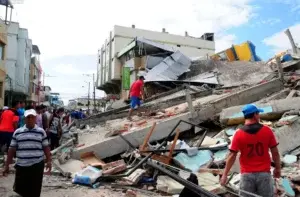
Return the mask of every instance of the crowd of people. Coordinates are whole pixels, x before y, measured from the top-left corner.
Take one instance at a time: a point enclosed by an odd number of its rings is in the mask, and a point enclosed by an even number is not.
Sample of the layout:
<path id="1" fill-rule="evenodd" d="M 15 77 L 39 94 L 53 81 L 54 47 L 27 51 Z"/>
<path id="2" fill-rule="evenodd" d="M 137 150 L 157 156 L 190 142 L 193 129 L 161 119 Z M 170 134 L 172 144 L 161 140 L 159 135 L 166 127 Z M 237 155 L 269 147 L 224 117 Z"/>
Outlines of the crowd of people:
<path id="1" fill-rule="evenodd" d="M 71 124 L 71 114 L 63 108 L 53 109 L 44 105 L 39 105 L 35 106 L 33 105 L 29 105 L 25 107 L 25 102 L 15 101 L 11 108 L 5 107 L 2 110 L 0 116 L 0 146 L 2 147 L 6 144 L 6 151 L 7 151 L 11 141 L 13 134 L 16 129 L 21 128 L 25 125 L 25 118 L 24 114 L 26 110 L 34 109 L 37 114 L 35 123 L 38 127 L 43 128 L 47 135 L 47 140 L 48 138 L 50 144 L 51 150 L 56 149 L 59 145 L 59 141 L 63 133 L 63 129 L 67 127 Z M 74 119 L 80 119 L 75 117 L 74 117 Z"/>
<path id="2" fill-rule="evenodd" d="M 60 142 L 64 131 L 68 132 L 68 128 L 72 123 L 72 119 L 81 119 L 86 117 L 82 110 L 69 112 L 63 108 L 53 109 L 44 105 L 29 105 L 25 107 L 25 102 L 21 101 L 16 101 L 12 103 L 12 108 L 4 107 L 0 112 L 0 147 L 1 153 L 7 152 L 7 157 L 4 168 L 3 175 L 6 176 L 9 172 L 9 167 L 13 160 L 13 158 L 17 158 L 15 165 L 16 170 L 15 175 L 14 191 L 24 197 L 39 197 L 41 192 L 44 169 L 46 166 L 48 172 L 51 173 L 51 151 L 60 146 Z"/>

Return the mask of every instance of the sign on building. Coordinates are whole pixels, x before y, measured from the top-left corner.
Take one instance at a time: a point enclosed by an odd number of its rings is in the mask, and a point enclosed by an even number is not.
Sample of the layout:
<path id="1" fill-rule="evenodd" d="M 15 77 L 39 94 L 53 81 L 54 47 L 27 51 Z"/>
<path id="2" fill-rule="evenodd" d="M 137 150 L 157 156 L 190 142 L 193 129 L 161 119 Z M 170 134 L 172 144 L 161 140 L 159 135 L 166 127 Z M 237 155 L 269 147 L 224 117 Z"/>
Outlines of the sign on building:
<path id="1" fill-rule="evenodd" d="M 125 90 L 129 90 L 130 88 L 130 68 L 126 67 L 123 67 L 122 74 L 122 89 Z"/>

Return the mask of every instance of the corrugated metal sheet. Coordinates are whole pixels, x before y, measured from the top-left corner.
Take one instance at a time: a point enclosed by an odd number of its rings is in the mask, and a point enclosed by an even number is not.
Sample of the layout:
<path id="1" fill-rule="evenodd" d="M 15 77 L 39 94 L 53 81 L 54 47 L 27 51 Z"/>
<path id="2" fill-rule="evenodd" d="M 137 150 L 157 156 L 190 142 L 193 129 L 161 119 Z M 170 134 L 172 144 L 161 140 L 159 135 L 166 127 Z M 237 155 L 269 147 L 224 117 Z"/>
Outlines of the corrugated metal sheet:
<path id="1" fill-rule="evenodd" d="M 191 79 L 185 80 L 183 81 L 188 82 L 193 82 L 209 84 L 219 84 L 218 79 L 216 74 L 212 72 L 206 72 L 190 78 Z"/>
<path id="2" fill-rule="evenodd" d="M 148 72 L 145 78 L 146 78 L 145 82 L 156 81 L 162 81 L 177 80 L 179 76 L 188 71 L 189 68 L 191 64 L 191 60 L 186 56 L 181 53 L 180 51 L 176 51 L 176 52 L 166 58 L 160 63 Z"/>
<path id="3" fill-rule="evenodd" d="M 150 45 L 148 47 L 153 47 L 161 49 L 167 51 L 171 52 L 175 52 L 176 50 L 176 49 L 169 45 L 149 40 L 143 37 L 136 37 L 136 38 L 119 52 L 117 57 L 119 58 L 126 53 L 134 48 L 138 46 L 142 47 L 142 46 L 146 47 L 148 46 L 144 46 L 146 45 Z"/>
<path id="4" fill-rule="evenodd" d="M 146 39 L 143 37 L 137 37 L 136 40 L 138 45 L 145 44 L 151 45 L 151 46 L 162 49 L 163 50 L 171 52 L 175 52 L 177 50 L 175 49 L 169 45 L 160 43 L 158 42 L 153 41 Z"/>

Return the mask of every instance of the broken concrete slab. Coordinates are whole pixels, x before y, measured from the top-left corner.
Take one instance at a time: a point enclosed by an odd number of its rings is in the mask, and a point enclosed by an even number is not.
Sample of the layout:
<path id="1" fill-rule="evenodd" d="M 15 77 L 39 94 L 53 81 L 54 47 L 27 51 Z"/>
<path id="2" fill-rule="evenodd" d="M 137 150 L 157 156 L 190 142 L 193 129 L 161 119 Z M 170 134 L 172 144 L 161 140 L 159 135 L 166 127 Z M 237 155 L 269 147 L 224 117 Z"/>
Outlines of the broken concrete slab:
<path id="1" fill-rule="evenodd" d="M 185 97 L 184 90 L 180 90 L 179 92 L 174 93 L 171 95 L 166 95 L 163 97 L 147 103 L 144 103 L 141 108 L 141 110 L 146 111 L 149 109 L 153 111 L 161 109 L 164 109 L 172 106 L 181 104 L 185 102 Z M 102 123 L 108 120 L 112 120 L 125 117 L 128 115 L 128 111 L 129 107 L 119 111 L 118 109 L 117 109 L 102 113 L 95 115 L 85 119 L 80 120 L 79 119 L 77 124 L 82 125 L 86 124 L 91 126 L 95 126 L 100 123 Z M 202 91 L 196 92 L 192 92 L 191 95 L 192 99 L 194 99 L 204 97 L 212 94 L 212 90 L 204 90 Z M 117 112 L 113 113 L 111 113 L 115 111 Z"/>
<path id="2" fill-rule="evenodd" d="M 261 119 L 268 120 L 272 120 L 280 118 L 285 112 L 296 109 L 300 109 L 300 98 L 292 98 L 290 99 L 283 99 L 279 100 L 271 101 L 267 103 L 259 104 L 257 105 L 258 107 L 263 109 L 264 111 L 261 115 Z M 223 109 L 220 115 L 220 119 L 221 123 L 228 125 L 235 125 L 242 124 L 244 121 L 244 117 L 242 112 L 241 111 L 243 106 L 235 106 L 229 108 Z"/>
<path id="3" fill-rule="evenodd" d="M 168 193 L 169 194 L 178 194 L 183 190 L 184 186 L 179 183 L 171 178 L 167 176 L 158 176 L 157 181 L 157 187 L 156 185 L 157 190 Z"/>
<path id="4" fill-rule="evenodd" d="M 285 155 L 283 158 L 282 162 L 283 162 L 285 166 L 290 166 L 295 163 L 297 162 L 297 156 L 293 155 Z"/>
<path id="5" fill-rule="evenodd" d="M 227 93 L 222 95 L 212 95 L 198 99 L 193 102 L 197 115 L 197 119 L 193 119 L 195 124 L 200 123 L 209 119 L 213 119 L 216 114 L 221 112 L 225 108 L 229 107 L 253 102 L 263 98 L 267 95 L 278 91 L 282 89 L 283 85 L 280 80 L 276 79 L 266 83 L 257 85 L 231 94 Z M 122 134 L 136 147 L 142 144 L 153 122 L 156 121 L 157 125 L 155 131 L 151 137 L 150 142 L 156 141 L 167 137 L 174 125 L 176 125 L 179 120 L 189 121 L 190 114 L 189 112 L 181 114 L 172 117 L 160 120 L 154 120 L 149 119 L 147 126 L 131 131 Z M 128 146 L 121 138 L 117 137 L 113 137 L 111 138 L 101 139 L 93 144 L 89 144 L 74 150 L 73 155 L 74 158 L 79 158 L 81 153 L 87 152 L 94 151 L 97 156 L 102 159 L 108 157 L 121 153 L 127 150 Z M 185 131 L 191 128 L 191 126 L 187 124 L 181 124 L 179 128 L 181 132 Z M 174 111 L 175 110 L 179 106 L 174 106 Z M 184 107 L 188 108 L 187 104 L 185 103 Z"/>
<path id="6" fill-rule="evenodd" d="M 84 166 L 84 163 L 78 160 L 71 159 L 69 160 L 64 164 L 61 165 L 57 162 L 59 161 L 52 161 L 55 163 L 53 163 L 55 168 L 60 168 L 58 169 L 61 173 L 66 174 L 71 173 L 72 177 L 78 172 L 81 171 Z"/>
<path id="7" fill-rule="evenodd" d="M 276 93 L 272 94 L 272 95 L 257 102 L 254 102 L 257 104 L 262 103 L 266 103 L 270 101 L 275 100 L 285 99 L 288 95 L 290 93 L 290 89 L 288 88 L 286 88 Z"/>
<path id="8" fill-rule="evenodd" d="M 298 118 L 299 120 L 299 116 L 297 115 L 290 115 L 292 116 L 287 116 L 280 119 L 275 125 L 278 126 L 289 125 L 296 121 Z"/>
<path id="9" fill-rule="evenodd" d="M 286 154 L 290 151 L 293 150 L 299 146 L 300 136 L 300 123 L 299 119 L 290 125 L 285 125 L 281 127 L 277 128 L 274 128 L 276 137 L 279 143 L 278 148 L 281 155 L 285 155 Z"/>

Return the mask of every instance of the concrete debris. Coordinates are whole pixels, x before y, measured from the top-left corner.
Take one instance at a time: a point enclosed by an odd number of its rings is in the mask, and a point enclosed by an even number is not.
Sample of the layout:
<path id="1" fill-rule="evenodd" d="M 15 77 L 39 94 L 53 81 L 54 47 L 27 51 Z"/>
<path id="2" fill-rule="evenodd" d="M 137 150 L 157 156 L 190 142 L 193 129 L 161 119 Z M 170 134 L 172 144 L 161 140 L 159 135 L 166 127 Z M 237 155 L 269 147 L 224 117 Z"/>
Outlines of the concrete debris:
<path id="1" fill-rule="evenodd" d="M 123 178 L 123 181 L 127 181 L 125 182 L 129 185 L 136 185 L 141 179 L 146 172 L 146 170 L 142 169 L 138 169 L 134 171 L 130 176 Z"/>
<path id="2" fill-rule="evenodd" d="M 178 194 L 183 190 L 184 186 L 180 184 L 171 178 L 167 176 L 159 176 L 157 179 L 157 187 L 156 185 L 157 190 L 170 194 Z"/>
<path id="3" fill-rule="evenodd" d="M 279 100 L 271 101 L 267 103 L 259 104 L 257 105 L 258 107 L 263 109 L 264 111 L 261 115 L 261 119 L 266 120 L 275 120 L 279 118 L 286 112 L 291 110 L 300 109 L 300 98 L 292 98 L 290 99 L 283 99 Z M 223 123 L 227 125 L 236 125 L 241 124 L 244 122 L 244 118 L 242 113 L 241 110 L 242 106 L 235 106 L 229 108 L 223 109 L 220 115 L 220 121 Z"/>
<path id="4" fill-rule="evenodd" d="M 296 121 L 298 118 L 299 120 L 299 116 L 297 115 L 294 115 L 290 116 L 282 117 L 275 125 L 278 127 L 285 125 L 289 125 Z"/>
<path id="5" fill-rule="evenodd" d="M 117 109 L 101 113 L 77 122 L 77 127 L 67 128 L 61 142 L 61 146 L 51 152 L 53 156 L 53 176 L 63 175 L 70 183 L 73 177 L 73 183 L 88 186 L 97 190 L 107 185 L 111 188 L 123 187 L 125 196 L 139 196 L 137 191 L 141 191 L 173 195 L 180 194 L 184 188 L 193 189 L 201 193 L 203 189 L 211 194 L 225 196 L 231 193 L 238 193 L 240 180 L 239 153 L 231 171 L 231 178 L 227 187 L 220 187 L 219 178 L 223 173 L 230 145 L 236 130 L 244 124 L 244 116 L 240 109 L 246 104 L 254 103 L 265 111 L 261 114 L 261 123 L 272 128 L 279 143 L 278 147 L 282 160 L 282 177 L 278 182 L 278 195 L 294 196 L 300 192 L 300 169 L 298 156 L 300 156 L 300 93 L 298 88 L 300 84 L 299 70 L 290 72 L 291 64 L 295 59 L 292 55 L 290 61 L 285 53 L 281 58 L 284 73 L 279 72 L 280 77 L 284 74 L 285 82 L 278 78 L 276 63 L 275 59 L 268 62 L 269 66 L 262 62 L 254 62 L 249 59 L 245 62 L 232 60 L 222 61 L 213 59 L 192 61 L 191 66 L 185 65 L 185 70 L 176 70 L 177 75 L 172 78 L 168 77 L 167 81 L 176 80 L 171 88 L 169 83 L 163 83 L 163 77 L 161 73 L 168 72 L 171 68 L 166 69 L 158 73 L 161 77 L 159 81 L 151 82 L 156 78 L 152 78 L 148 83 L 149 87 L 163 88 L 169 92 L 156 92 L 154 96 L 144 103 L 144 111 L 141 116 L 134 115 L 132 121 L 127 120 L 128 106 L 121 106 Z M 235 47 L 234 51 L 239 51 L 239 57 L 244 57 L 241 52 L 243 47 L 250 46 L 248 42 Z M 198 187 L 190 183 L 189 178 L 194 174 L 198 179 Z M 231 49 L 226 52 L 222 52 L 215 57 L 230 53 Z M 149 76 L 158 68 L 154 67 Z M 187 80 L 194 84 L 187 85 Z M 180 86 L 175 88 L 177 82 Z"/>
<path id="6" fill-rule="evenodd" d="M 204 151 L 198 151 L 197 155 L 191 157 L 184 153 L 180 153 L 172 159 L 177 163 L 185 169 L 187 169 L 193 172 L 198 172 L 199 169 L 204 166 L 209 167 L 209 166 L 213 160 L 211 151 L 207 150 L 202 150 Z"/>
<path id="7" fill-rule="evenodd" d="M 297 162 L 297 156 L 293 155 L 286 155 L 284 156 L 282 161 L 285 166 L 290 166 L 295 163 Z"/>
<path id="8" fill-rule="evenodd" d="M 123 171 L 126 170 L 127 167 L 125 162 L 123 161 L 125 160 L 117 160 L 119 161 L 115 161 L 110 163 L 105 164 L 102 168 L 104 176 L 105 175 L 110 175 L 118 173 Z"/>

